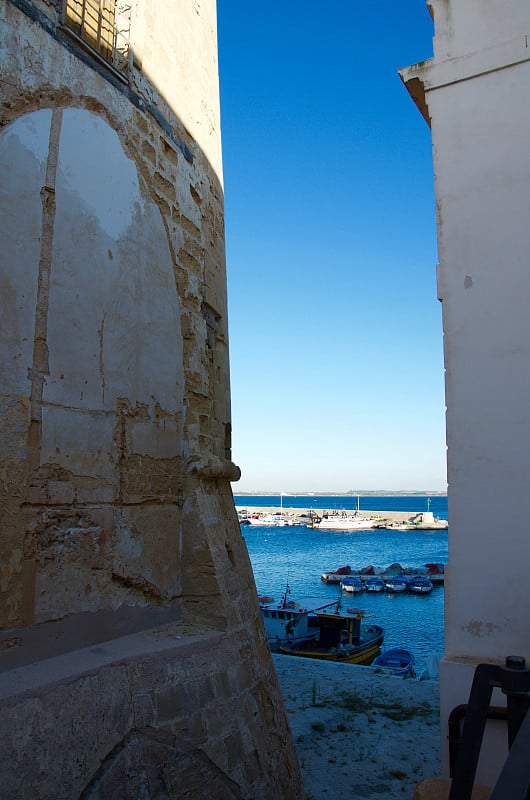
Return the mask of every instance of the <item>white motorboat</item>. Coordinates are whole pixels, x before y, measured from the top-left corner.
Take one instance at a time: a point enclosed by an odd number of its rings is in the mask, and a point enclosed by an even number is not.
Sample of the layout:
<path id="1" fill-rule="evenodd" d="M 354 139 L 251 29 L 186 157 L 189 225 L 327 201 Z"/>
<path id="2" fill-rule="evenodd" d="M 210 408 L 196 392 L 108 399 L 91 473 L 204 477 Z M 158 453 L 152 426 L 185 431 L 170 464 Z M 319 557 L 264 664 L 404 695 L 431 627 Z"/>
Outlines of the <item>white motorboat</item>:
<path id="1" fill-rule="evenodd" d="M 278 513 L 263 513 L 261 514 L 253 514 L 248 517 L 248 524 L 260 526 L 284 526 L 289 524 L 282 514 Z"/>

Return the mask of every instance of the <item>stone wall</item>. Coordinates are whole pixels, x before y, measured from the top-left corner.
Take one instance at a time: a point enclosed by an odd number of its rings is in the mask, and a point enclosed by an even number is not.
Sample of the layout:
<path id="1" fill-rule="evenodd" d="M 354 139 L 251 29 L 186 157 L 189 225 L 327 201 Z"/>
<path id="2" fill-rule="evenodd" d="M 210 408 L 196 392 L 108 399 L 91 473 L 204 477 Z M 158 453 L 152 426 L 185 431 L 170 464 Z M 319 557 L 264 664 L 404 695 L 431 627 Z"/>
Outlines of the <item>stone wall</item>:
<path id="1" fill-rule="evenodd" d="M 69 32 L 60 16 L 62 3 L 15 0 L 0 4 L 2 93 L 0 139 L 2 232 L 0 254 L 1 553 L 0 608 L 0 687 L 6 712 L 1 731 L 10 738 L 5 797 L 107 797 L 109 780 L 127 797 L 137 796 L 127 776 L 132 765 L 143 773 L 151 797 L 174 796 L 183 769 L 193 785 L 200 773 L 224 789 L 200 797 L 299 797 L 300 776 L 262 626 L 250 564 L 234 510 L 230 484 L 240 473 L 232 462 L 221 160 L 214 2 L 133 2 L 129 67 L 120 73 Z M 171 763 L 171 778 L 145 778 L 151 763 Z M 64 748 L 65 731 L 71 731 L 72 746 Z M 12 735 L 14 718 L 23 722 Z"/>

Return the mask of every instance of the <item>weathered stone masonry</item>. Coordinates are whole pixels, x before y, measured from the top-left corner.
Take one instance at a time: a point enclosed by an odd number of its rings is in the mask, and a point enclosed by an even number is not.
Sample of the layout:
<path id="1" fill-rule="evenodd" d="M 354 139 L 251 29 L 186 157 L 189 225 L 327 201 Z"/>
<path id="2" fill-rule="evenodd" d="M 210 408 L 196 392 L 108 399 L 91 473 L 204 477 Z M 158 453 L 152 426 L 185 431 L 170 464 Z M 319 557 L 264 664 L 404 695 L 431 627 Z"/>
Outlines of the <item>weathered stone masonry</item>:
<path id="1" fill-rule="evenodd" d="M 240 472 L 232 462 L 222 191 L 214 1 L 139 0 L 131 5 L 131 59 L 121 75 L 66 29 L 61 2 L 0 1 L 1 128 L 0 369 L 0 674 L 3 798 L 138 796 L 140 785 L 148 797 L 295 798 L 302 794 L 299 771 L 261 623 L 249 561 L 233 507 L 230 483 Z"/>

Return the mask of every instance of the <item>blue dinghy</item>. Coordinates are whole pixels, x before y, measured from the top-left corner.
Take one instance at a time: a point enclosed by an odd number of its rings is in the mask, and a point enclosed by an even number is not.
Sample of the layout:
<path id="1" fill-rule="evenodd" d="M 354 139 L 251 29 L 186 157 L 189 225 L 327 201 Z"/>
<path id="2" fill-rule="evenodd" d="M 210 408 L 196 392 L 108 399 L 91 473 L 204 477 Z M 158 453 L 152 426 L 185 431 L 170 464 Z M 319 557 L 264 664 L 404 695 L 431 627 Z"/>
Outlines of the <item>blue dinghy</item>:
<path id="1" fill-rule="evenodd" d="M 407 676 L 407 675 L 414 676 L 414 663 L 415 665 L 414 655 L 409 651 L 403 648 L 394 648 L 383 652 L 372 662 L 372 666 L 381 668 L 384 671 L 394 675 Z"/>

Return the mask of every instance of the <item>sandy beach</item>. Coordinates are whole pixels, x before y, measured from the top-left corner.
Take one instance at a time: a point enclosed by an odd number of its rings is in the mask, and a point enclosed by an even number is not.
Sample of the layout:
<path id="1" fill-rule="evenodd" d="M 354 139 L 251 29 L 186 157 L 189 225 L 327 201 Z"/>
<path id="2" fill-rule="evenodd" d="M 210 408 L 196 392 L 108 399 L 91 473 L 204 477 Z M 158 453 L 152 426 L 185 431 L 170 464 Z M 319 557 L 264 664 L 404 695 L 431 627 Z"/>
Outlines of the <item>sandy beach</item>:
<path id="1" fill-rule="evenodd" d="M 339 664 L 274 654 L 273 658 L 287 711 L 302 773 L 307 800 L 326 800 L 331 797 L 368 798 L 375 800 L 395 800 L 412 797 L 415 785 L 425 777 L 440 775 L 439 685 L 437 680 L 420 680 L 378 674 L 374 668 Z"/>

